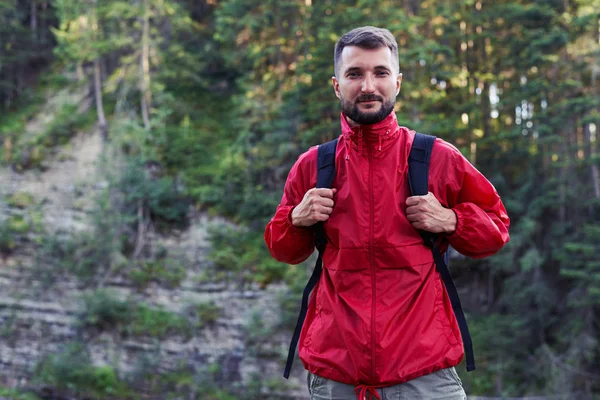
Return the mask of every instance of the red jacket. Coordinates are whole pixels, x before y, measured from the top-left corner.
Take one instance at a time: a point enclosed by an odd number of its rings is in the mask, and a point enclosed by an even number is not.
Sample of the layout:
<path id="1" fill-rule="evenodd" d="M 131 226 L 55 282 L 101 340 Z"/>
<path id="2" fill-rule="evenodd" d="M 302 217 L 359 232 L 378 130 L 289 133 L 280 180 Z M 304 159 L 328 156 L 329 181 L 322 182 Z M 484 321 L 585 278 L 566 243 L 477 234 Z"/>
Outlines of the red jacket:
<path id="1" fill-rule="evenodd" d="M 424 245 L 418 231 L 412 227 L 405 214 L 405 202 L 409 194 L 407 179 L 407 161 L 415 132 L 399 126 L 393 111 L 386 119 L 376 125 L 351 127 L 341 115 L 342 132 L 336 150 L 336 176 L 331 187 L 336 188 L 333 212 L 324 226 L 328 242 L 324 255 L 322 275 L 311 296 L 307 315 L 299 340 L 299 355 L 304 365 L 311 373 L 340 382 L 363 386 L 387 386 L 401 383 L 460 363 L 463 356 L 463 344 L 452 308 L 429 248 Z M 432 152 L 429 176 L 429 189 L 442 205 L 453 210 L 457 217 L 456 232 L 444 237 L 443 247 L 449 244 L 462 254 L 477 258 L 493 255 L 508 242 L 509 217 L 493 185 L 454 147 L 438 138 Z M 301 155 L 289 173 L 281 202 L 265 230 L 265 240 L 273 257 L 281 262 L 296 264 L 305 260 L 315 251 L 313 229 L 293 227 L 290 213 L 301 201 L 305 193 L 316 185 L 317 146 Z"/>

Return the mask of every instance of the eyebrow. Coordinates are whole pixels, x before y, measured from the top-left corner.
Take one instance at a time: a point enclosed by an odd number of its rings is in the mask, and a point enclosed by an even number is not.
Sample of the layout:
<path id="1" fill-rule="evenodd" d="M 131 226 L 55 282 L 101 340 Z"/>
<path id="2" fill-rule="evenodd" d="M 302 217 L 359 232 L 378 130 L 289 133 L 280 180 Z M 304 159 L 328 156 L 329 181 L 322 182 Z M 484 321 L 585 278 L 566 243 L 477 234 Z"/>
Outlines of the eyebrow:
<path id="1" fill-rule="evenodd" d="M 355 72 L 360 71 L 363 69 L 359 67 L 351 67 L 346 70 L 345 73 L 346 74 L 350 72 Z M 389 67 L 383 65 L 379 65 L 374 68 L 376 70 L 382 70 L 391 71 Z"/>

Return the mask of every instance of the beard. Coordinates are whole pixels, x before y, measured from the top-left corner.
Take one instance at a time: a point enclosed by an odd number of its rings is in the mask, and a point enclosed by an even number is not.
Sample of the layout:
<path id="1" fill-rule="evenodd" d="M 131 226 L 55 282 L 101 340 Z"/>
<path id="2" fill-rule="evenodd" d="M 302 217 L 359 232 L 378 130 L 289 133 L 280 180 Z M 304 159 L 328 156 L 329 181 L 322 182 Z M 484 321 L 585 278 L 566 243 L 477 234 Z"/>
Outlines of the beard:
<path id="1" fill-rule="evenodd" d="M 396 98 L 385 100 L 381 97 L 373 95 L 364 95 L 358 97 L 355 102 L 351 102 L 342 97 L 340 101 L 341 105 L 342 111 L 347 117 L 358 124 L 367 125 L 375 124 L 383 120 L 393 111 Z M 378 101 L 382 103 L 378 110 L 374 111 L 362 111 L 359 107 L 358 103 L 362 101 Z"/>

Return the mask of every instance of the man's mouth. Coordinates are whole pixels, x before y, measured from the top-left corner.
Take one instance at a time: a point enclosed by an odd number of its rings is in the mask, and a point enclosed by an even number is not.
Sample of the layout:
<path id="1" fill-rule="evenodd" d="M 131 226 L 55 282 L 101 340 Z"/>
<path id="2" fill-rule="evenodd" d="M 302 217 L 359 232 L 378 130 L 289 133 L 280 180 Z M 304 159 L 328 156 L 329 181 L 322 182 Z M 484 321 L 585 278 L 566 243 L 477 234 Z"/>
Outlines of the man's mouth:
<path id="1" fill-rule="evenodd" d="M 356 102 L 361 103 L 372 103 L 376 102 L 381 101 L 380 99 L 372 98 L 370 99 L 360 99 Z"/>

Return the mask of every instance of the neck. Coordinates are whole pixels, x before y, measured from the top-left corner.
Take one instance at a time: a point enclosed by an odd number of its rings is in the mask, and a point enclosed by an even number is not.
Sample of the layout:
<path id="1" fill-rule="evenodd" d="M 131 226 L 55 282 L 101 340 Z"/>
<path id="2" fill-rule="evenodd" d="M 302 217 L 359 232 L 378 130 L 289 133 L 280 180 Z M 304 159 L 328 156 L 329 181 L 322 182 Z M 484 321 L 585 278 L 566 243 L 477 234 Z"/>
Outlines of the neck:
<path id="1" fill-rule="evenodd" d="M 359 125 L 359 124 L 354 121 L 348 117 L 346 116 L 345 115 L 346 120 L 348 123 L 350 127 L 355 127 Z"/>

